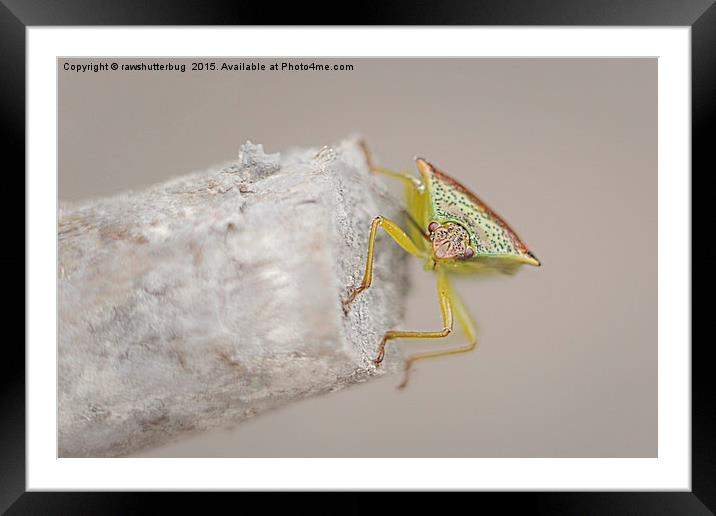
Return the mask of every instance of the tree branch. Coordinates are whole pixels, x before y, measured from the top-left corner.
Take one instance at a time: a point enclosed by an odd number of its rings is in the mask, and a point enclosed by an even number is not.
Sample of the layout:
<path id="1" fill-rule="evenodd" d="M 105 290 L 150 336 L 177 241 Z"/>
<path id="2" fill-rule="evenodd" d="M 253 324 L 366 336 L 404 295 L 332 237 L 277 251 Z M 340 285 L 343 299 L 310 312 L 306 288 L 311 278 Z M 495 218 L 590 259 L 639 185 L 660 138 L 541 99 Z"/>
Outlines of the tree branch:
<path id="1" fill-rule="evenodd" d="M 299 149 L 284 157 L 265 154 L 260 145 L 244 144 L 237 161 L 213 170 L 187 176 L 141 191 L 61 206 L 59 220 L 59 456 L 122 456 L 147 446 L 164 443 L 188 432 L 230 425 L 291 401 L 346 387 L 395 368 L 398 361 L 389 359 L 378 371 L 371 363 L 383 332 L 395 326 L 401 318 L 407 281 L 404 254 L 397 246 L 378 243 L 375 267 L 376 284 L 357 299 L 347 317 L 342 313 L 340 300 L 361 280 L 371 219 L 378 214 L 400 219 L 400 207 L 391 202 L 380 182 L 368 172 L 361 150 L 352 139 L 328 149 Z"/>

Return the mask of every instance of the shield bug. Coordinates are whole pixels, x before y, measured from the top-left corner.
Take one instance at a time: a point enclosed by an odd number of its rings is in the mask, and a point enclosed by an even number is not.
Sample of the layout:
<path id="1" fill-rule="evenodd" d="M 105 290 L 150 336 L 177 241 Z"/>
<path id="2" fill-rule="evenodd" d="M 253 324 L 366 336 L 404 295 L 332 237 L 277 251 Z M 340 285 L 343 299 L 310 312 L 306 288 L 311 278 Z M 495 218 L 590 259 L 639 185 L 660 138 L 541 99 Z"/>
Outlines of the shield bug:
<path id="1" fill-rule="evenodd" d="M 468 341 L 464 346 L 415 354 L 406 359 L 404 379 L 398 388 L 406 387 L 412 365 L 419 360 L 473 351 L 477 345 L 476 329 L 470 315 L 451 284 L 450 277 L 455 273 L 482 274 L 494 272 L 512 274 L 523 265 L 541 266 L 540 261 L 534 256 L 512 228 L 494 211 L 467 188 L 422 157 L 415 157 L 419 178 L 407 172 L 397 172 L 374 164 L 367 145 L 361 142 L 370 171 L 404 181 L 407 219 L 410 225 L 406 233 L 397 223 L 382 216 L 374 217 L 370 229 L 366 265 L 362 283 L 352 290 L 343 303 L 345 313 L 358 295 L 371 286 L 376 234 L 379 226 L 406 252 L 423 260 L 426 270 L 436 272 L 437 290 L 444 328 L 434 332 L 393 330 L 386 332 L 379 344 L 374 364 L 378 367 L 383 361 L 386 343 L 395 339 L 438 339 L 447 337 L 453 331 L 453 322 L 456 318 Z"/>

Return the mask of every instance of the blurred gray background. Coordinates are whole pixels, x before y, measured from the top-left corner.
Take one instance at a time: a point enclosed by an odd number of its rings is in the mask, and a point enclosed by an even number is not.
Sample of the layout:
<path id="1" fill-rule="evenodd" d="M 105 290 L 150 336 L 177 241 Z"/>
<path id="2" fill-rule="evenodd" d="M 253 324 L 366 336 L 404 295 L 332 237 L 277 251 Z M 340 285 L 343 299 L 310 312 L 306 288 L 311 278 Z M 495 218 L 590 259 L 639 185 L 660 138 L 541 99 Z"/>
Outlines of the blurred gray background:
<path id="1" fill-rule="evenodd" d="M 321 146 L 358 132 L 366 138 L 381 165 L 414 170 L 412 156 L 423 155 L 473 190 L 507 220 L 544 264 L 540 269 L 526 267 L 514 277 L 460 278 L 454 282 L 479 326 L 480 347 L 474 353 L 418 363 L 408 389 L 397 392 L 398 375 L 279 409 L 236 427 L 195 436 L 135 456 L 156 457 L 656 457 L 657 444 L 657 59 L 275 59 L 214 60 L 219 62 L 305 62 L 352 64 L 354 71 L 77 73 L 63 70 L 63 63 L 104 62 L 90 59 L 58 60 L 59 94 L 59 199 L 81 199 L 143 186 L 236 158 L 238 146 L 247 139 L 264 145 L 266 152 L 281 152 L 293 146 Z M 433 330 L 441 326 L 433 276 L 412 259 L 412 285 L 403 329 Z M 401 344 L 405 352 L 436 348 L 428 342 Z M 449 338 L 452 344 L 461 342 L 460 331 Z M 391 189 L 399 199 L 402 191 L 396 184 Z M 171 59 L 188 65 L 196 59 Z M 383 238 L 379 246 L 394 244 Z"/>

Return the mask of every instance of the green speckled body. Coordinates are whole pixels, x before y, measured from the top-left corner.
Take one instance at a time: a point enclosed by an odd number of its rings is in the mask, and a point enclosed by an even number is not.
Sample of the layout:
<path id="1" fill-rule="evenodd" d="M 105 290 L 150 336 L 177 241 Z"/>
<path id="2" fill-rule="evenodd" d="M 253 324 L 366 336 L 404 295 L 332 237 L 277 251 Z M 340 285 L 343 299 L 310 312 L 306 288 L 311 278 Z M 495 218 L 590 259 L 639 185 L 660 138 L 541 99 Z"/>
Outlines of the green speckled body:
<path id="1" fill-rule="evenodd" d="M 368 166 L 372 172 L 384 174 L 404 182 L 409 226 L 407 234 L 399 224 L 380 215 L 376 216 L 371 223 L 365 271 L 362 282 L 342 302 L 345 315 L 356 296 L 371 286 L 373 274 L 373 263 L 377 230 L 381 227 L 389 237 L 407 253 L 424 260 L 425 269 L 435 273 L 443 325 L 439 331 L 413 331 L 391 330 L 385 333 L 379 345 L 377 355 L 373 362 L 377 367 L 384 360 L 386 343 L 395 339 L 441 339 L 451 335 L 456 319 L 469 342 L 464 346 L 417 353 L 406 359 L 405 376 L 400 388 L 406 385 L 411 367 L 414 361 L 473 351 L 477 345 L 476 329 L 467 309 L 451 285 L 449 272 L 460 272 L 472 274 L 496 272 L 513 273 L 524 263 L 540 267 L 540 263 L 532 254 L 509 225 L 480 199 L 461 184 L 422 158 L 416 158 L 420 179 L 407 172 L 397 172 L 374 164 L 365 142 L 361 142 Z"/>
<path id="2" fill-rule="evenodd" d="M 443 267 L 460 272 L 482 272 L 497 271 L 511 273 L 523 264 L 539 265 L 539 261 L 531 253 L 510 226 L 496 213 L 474 194 L 461 184 L 425 160 L 418 158 L 417 163 L 421 178 L 422 188 L 418 193 L 406 191 L 408 195 L 407 202 L 411 215 L 423 229 L 433 222 L 443 224 L 451 222 L 459 225 L 466 230 L 469 236 L 469 243 L 475 254 L 469 259 L 435 260 L 434 255 L 425 268 Z M 413 230 L 413 239 L 417 237 L 417 230 Z M 428 241 L 426 250 L 430 249 Z"/>

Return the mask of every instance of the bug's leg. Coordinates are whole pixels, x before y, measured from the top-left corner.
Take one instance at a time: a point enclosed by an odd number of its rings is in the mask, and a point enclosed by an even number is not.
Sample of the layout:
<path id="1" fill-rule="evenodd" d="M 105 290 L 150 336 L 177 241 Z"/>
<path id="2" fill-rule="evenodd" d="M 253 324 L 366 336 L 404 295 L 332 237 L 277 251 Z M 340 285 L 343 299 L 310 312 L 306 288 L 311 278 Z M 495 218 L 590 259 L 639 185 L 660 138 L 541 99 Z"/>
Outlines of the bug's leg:
<path id="1" fill-rule="evenodd" d="M 411 188 L 422 189 L 422 182 L 407 171 L 394 171 L 384 167 L 376 165 L 372 159 L 372 155 L 365 141 L 361 140 L 359 143 L 364 153 L 369 170 L 374 173 L 378 173 L 389 176 L 407 183 Z"/>
<path id="2" fill-rule="evenodd" d="M 423 253 L 403 230 L 394 222 L 382 216 L 378 216 L 373 219 L 371 225 L 368 246 L 368 251 L 364 276 L 360 285 L 352 291 L 348 297 L 342 302 L 344 310 L 347 314 L 347 308 L 361 292 L 370 287 L 372 280 L 373 263 L 375 251 L 375 242 L 378 227 L 382 227 L 391 238 L 407 252 L 418 257 L 423 257 Z"/>
<path id="3" fill-rule="evenodd" d="M 406 360 L 404 378 L 398 388 L 404 388 L 408 382 L 412 365 L 418 360 L 462 353 L 473 351 L 477 345 L 477 339 L 475 325 L 470 315 L 462 302 L 444 274 L 439 274 L 438 279 L 438 283 L 444 285 L 444 289 L 447 294 L 447 302 L 452 308 L 461 328 L 468 340 L 468 344 L 460 347 L 421 353 L 411 356 Z"/>
<path id="4" fill-rule="evenodd" d="M 453 309 L 447 284 L 442 282 L 439 276 L 438 281 L 438 296 L 443 323 L 443 330 L 434 332 L 401 331 L 390 331 L 386 332 L 379 346 L 377 356 L 373 362 L 377 367 L 383 360 L 385 352 L 385 347 L 388 341 L 400 338 L 429 339 L 443 338 L 448 336 L 452 332 L 453 326 Z"/>

